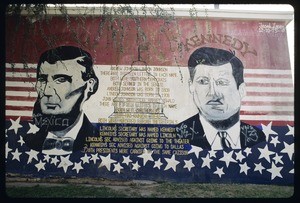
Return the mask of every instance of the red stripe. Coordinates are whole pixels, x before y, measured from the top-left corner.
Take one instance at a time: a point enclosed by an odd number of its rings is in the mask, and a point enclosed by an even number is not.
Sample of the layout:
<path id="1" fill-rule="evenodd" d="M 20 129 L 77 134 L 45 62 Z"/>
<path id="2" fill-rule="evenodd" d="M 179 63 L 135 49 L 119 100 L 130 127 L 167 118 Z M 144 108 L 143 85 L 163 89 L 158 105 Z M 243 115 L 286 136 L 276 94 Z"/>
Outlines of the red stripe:
<path id="1" fill-rule="evenodd" d="M 247 92 L 247 94 L 246 92 L 247 96 L 278 96 L 282 97 L 283 95 L 283 97 L 287 96 L 291 97 L 294 96 L 294 93 L 284 92 Z"/>
<path id="2" fill-rule="evenodd" d="M 23 121 L 30 121 L 31 122 L 32 121 L 32 117 L 30 116 L 21 116 L 21 118 L 20 120 Z M 17 120 L 20 116 L 6 116 L 6 120 L 8 120 L 9 122 L 10 119 L 15 120 Z"/>
<path id="3" fill-rule="evenodd" d="M 6 77 L 6 81 L 10 81 L 25 82 L 30 82 L 35 83 L 36 82 L 36 78 L 28 77 Z"/>
<path id="4" fill-rule="evenodd" d="M 290 111 L 258 111 L 260 112 L 254 111 L 240 111 L 240 114 L 243 115 L 294 115 L 294 112 Z"/>
<path id="5" fill-rule="evenodd" d="M 246 86 L 250 86 L 265 87 L 294 87 L 293 84 L 281 83 L 263 83 L 253 82 L 249 82 L 251 83 L 246 83 Z"/>
<path id="6" fill-rule="evenodd" d="M 242 105 L 251 106 L 260 106 L 264 105 L 275 106 L 294 106 L 294 102 L 280 102 L 264 101 L 242 101 Z"/>
<path id="7" fill-rule="evenodd" d="M 11 110 L 26 111 L 32 111 L 33 110 L 33 106 L 12 106 L 8 105 L 4 108 L 6 108 L 6 110 Z"/>
<path id="8" fill-rule="evenodd" d="M 6 91 L 24 91 L 29 93 L 30 92 L 36 92 L 35 88 L 33 87 L 12 87 L 8 86 L 7 88 L 6 86 Z"/>
<path id="9" fill-rule="evenodd" d="M 251 78 L 289 78 L 293 79 L 292 78 L 291 74 L 275 74 L 277 75 L 273 74 L 266 74 L 250 73 L 245 73 L 244 76 L 244 78 L 248 78 L 246 77 Z"/>
<path id="10" fill-rule="evenodd" d="M 23 96 L 6 96 L 6 100 L 11 100 L 26 101 L 35 101 L 37 97 L 33 97 L 27 96 L 29 97 Z"/>
<path id="11" fill-rule="evenodd" d="M 34 68 L 16 68 L 6 67 L 6 72 L 19 73 L 36 73 L 37 70 Z"/>

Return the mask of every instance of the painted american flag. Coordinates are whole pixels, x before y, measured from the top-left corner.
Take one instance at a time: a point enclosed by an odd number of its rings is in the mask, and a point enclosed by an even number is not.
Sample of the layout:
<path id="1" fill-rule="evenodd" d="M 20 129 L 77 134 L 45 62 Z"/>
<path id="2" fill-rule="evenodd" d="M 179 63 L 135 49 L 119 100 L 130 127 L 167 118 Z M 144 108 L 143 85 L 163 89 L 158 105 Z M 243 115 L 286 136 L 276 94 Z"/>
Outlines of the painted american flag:
<path id="1" fill-rule="evenodd" d="M 7 64 L 6 65 L 6 137 L 5 154 L 7 171 L 19 173 L 22 167 L 22 173 L 45 177 L 50 174 L 58 174 L 62 176 L 93 176 L 107 178 L 129 179 L 172 180 L 185 182 L 238 183 L 251 183 L 292 185 L 294 181 L 294 119 L 293 115 L 294 101 L 294 89 L 290 72 L 280 70 L 250 69 L 245 69 L 245 80 L 247 87 L 247 96 L 242 103 L 241 114 L 241 119 L 260 128 L 265 133 L 267 141 L 259 144 L 254 147 L 240 150 L 204 150 L 196 146 L 186 145 L 184 149 L 188 150 L 188 155 L 161 155 L 153 154 L 153 149 L 145 148 L 141 154 L 92 153 L 76 152 L 66 156 L 58 156 L 48 155 L 32 150 L 25 146 L 22 135 L 38 130 L 31 120 L 33 105 L 37 96 L 35 89 L 36 71 L 35 64 L 28 64 L 24 68 L 24 64 Z M 101 126 L 110 124 L 97 124 Z"/>
<path id="2" fill-rule="evenodd" d="M 247 96 L 243 99 L 241 107 L 241 120 L 254 125 L 258 125 L 262 122 L 267 123 L 272 121 L 274 125 L 278 126 L 288 124 L 293 126 L 294 120 L 294 87 L 292 75 L 290 71 L 286 70 L 258 69 L 244 69 L 244 75 L 246 86 Z M 37 95 L 35 88 L 36 76 L 36 64 L 26 64 L 26 65 L 19 63 L 12 64 L 6 63 L 6 80 L 5 84 L 6 100 L 5 110 L 6 120 L 15 119 L 21 116 L 22 120 L 31 120 L 33 105 L 36 99 Z"/>

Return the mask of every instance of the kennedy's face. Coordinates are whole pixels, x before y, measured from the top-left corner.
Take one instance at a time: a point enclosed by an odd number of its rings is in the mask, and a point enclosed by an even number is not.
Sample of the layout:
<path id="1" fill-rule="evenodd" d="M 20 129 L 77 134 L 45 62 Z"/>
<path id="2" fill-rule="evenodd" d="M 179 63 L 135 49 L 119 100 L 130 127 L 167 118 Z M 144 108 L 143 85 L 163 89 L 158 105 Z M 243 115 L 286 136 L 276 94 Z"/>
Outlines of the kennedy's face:
<path id="1" fill-rule="evenodd" d="M 54 64 L 50 64 L 47 62 L 42 63 L 39 72 L 39 76 L 37 79 L 36 87 L 41 106 L 42 113 L 47 114 L 55 115 L 60 114 L 65 114 L 69 113 L 76 102 L 79 98 L 84 92 L 86 87 L 85 86 L 86 82 L 82 78 L 82 72 L 85 72 L 85 67 L 77 63 L 78 58 L 72 60 L 58 61 Z"/>
<path id="2" fill-rule="evenodd" d="M 239 111 L 244 90 L 238 89 L 234 78 L 232 74 L 232 67 L 230 63 L 228 63 L 223 65 L 215 67 L 216 66 L 202 65 L 200 64 L 196 66 L 196 70 L 194 78 L 190 85 L 190 89 L 195 103 L 200 110 L 200 113 L 208 120 L 213 120 L 215 121 L 227 119 Z"/>

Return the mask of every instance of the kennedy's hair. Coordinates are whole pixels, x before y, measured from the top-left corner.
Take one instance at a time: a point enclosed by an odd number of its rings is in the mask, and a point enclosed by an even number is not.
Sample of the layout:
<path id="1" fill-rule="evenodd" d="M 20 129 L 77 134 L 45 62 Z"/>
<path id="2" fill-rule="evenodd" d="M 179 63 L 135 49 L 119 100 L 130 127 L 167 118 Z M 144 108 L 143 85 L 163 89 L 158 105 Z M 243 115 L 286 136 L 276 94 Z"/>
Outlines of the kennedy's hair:
<path id="1" fill-rule="evenodd" d="M 82 59 L 78 60 L 77 59 L 77 63 L 85 67 L 86 71 L 82 73 L 82 78 L 85 82 L 86 81 L 91 78 L 95 79 L 95 83 L 93 91 L 88 93 L 88 98 L 97 91 L 99 82 L 93 68 L 93 60 L 90 54 L 86 51 L 78 47 L 72 46 L 60 46 L 53 49 L 48 50 L 41 54 L 37 67 L 37 79 L 39 76 L 40 68 L 41 64 L 45 62 L 46 61 L 50 64 L 54 64 L 58 61 L 70 60 L 75 58 L 82 57 Z"/>
<path id="2" fill-rule="evenodd" d="M 221 49 L 214 48 L 208 47 L 201 47 L 193 52 L 190 57 L 188 61 L 188 66 L 191 79 L 193 81 L 196 69 L 195 68 L 198 64 L 213 66 L 217 67 L 225 64 L 230 63 L 232 67 L 233 73 L 237 86 L 237 87 L 244 82 L 243 74 L 243 70 L 244 68 L 242 62 L 237 58 L 233 52 Z"/>

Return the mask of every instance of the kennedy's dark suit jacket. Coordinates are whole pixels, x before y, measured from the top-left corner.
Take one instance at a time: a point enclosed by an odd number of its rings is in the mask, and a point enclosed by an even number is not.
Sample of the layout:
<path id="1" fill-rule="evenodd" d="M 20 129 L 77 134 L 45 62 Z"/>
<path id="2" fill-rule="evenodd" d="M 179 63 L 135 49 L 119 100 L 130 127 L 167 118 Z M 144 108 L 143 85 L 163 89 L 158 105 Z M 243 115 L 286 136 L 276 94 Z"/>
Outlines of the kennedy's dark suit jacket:
<path id="1" fill-rule="evenodd" d="M 92 124 L 88 119 L 86 115 L 84 113 L 83 122 L 83 123 L 74 142 L 73 147 L 73 152 L 83 150 L 85 143 L 86 136 L 87 137 L 91 137 L 100 135 L 99 134 L 99 130 L 95 127 Z M 48 132 L 42 132 L 38 131 L 37 133 L 33 134 L 28 134 L 23 137 L 25 144 L 30 148 L 37 151 L 42 151 L 42 147 L 45 140 Z"/>
<path id="2" fill-rule="evenodd" d="M 186 135 L 189 140 L 190 140 L 190 144 L 193 145 L 200 147 L 204 149 L 211 149 L 211 147 L 209 143 L 204 135 L 204 130 L 199 118 L 199 114 L 197 114 L 180 123 L 176 126 L 176 130 L 178 135 L 180 135 L 183 139 Z M 254 126 L 241 122 L 241 126 L 240 124 L 241 129 L 240 134 L 241 148 L 251 147 L 261 142 L 266 141 L 265 135 L 264 134 L 261 130 Z"/>

